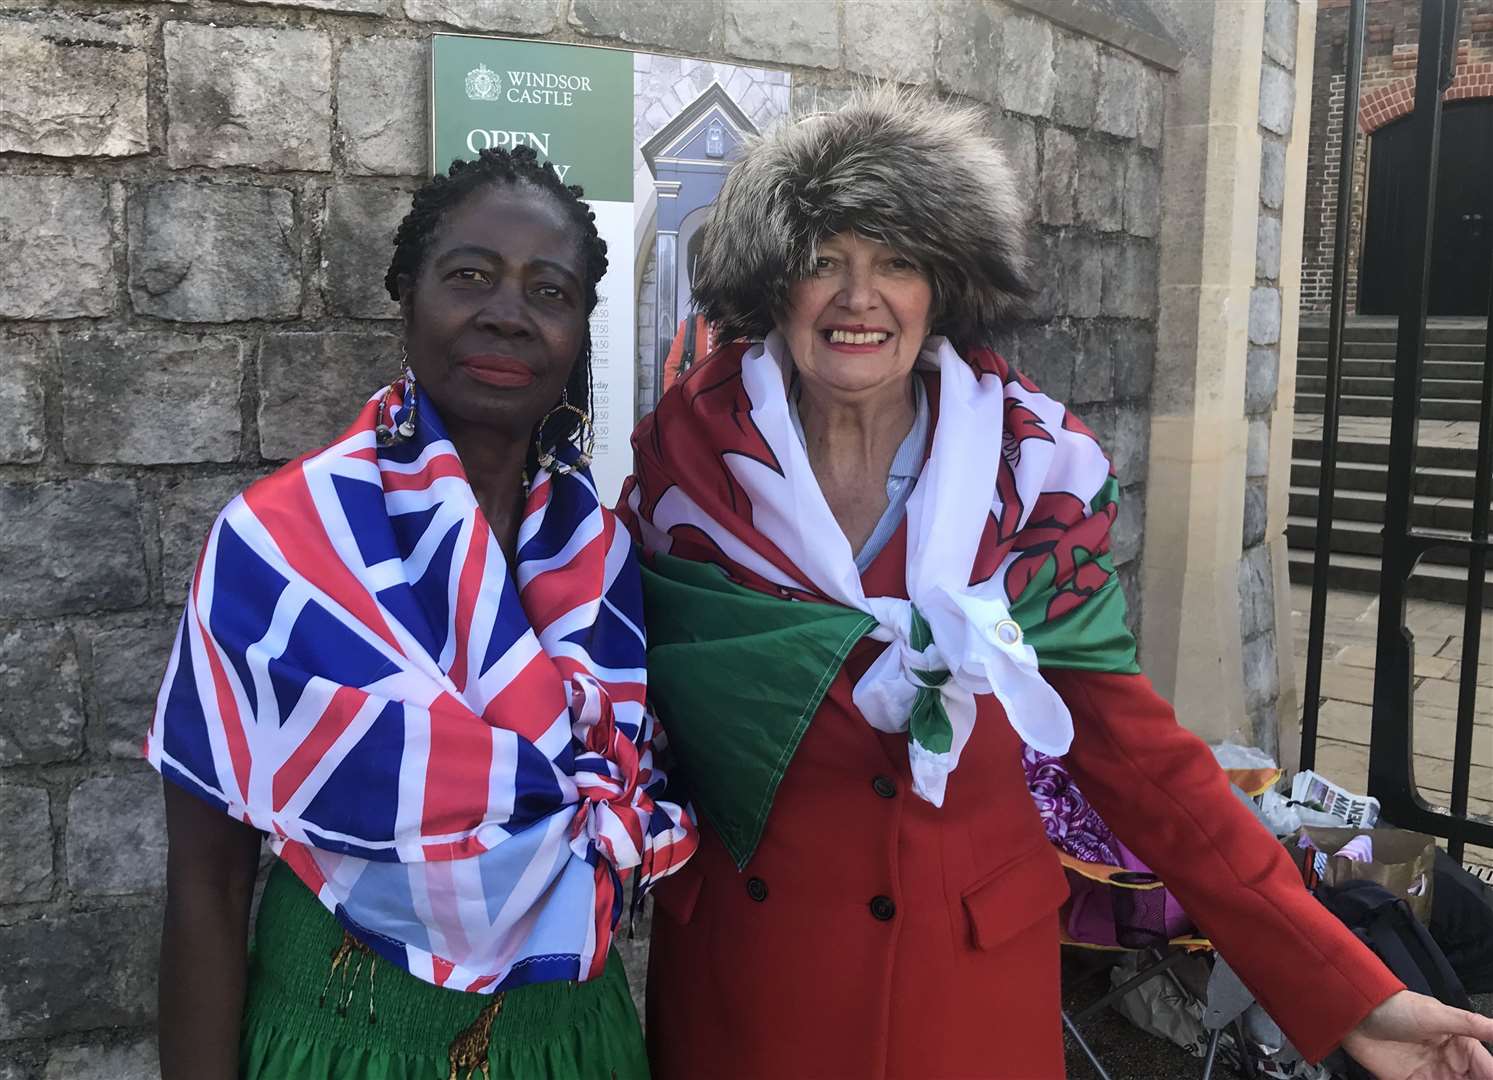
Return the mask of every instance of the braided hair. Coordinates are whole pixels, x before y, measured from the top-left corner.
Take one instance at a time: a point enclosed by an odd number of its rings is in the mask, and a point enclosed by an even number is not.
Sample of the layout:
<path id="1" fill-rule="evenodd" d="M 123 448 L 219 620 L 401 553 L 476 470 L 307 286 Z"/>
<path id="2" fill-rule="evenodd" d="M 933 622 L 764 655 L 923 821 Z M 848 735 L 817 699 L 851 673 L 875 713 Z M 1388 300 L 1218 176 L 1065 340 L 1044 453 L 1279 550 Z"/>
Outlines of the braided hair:
<path id="1" fill-rule="evenodd" d="M 598 301 L 597 286 L 608 267 L 607 244 L 599 235 L 594 213 L 583 199 L 583 188 L 565 184 L 548 161 L 541 163 L 533 148 L 521 145 L 510 150 L 503 148 L 483 149 L 475 160 L 454 160 L 445 175 L 437 175 L 413 194 L 412 208 L 395 232 L 393 257 L 385 277 L 385 288 L 395 302 L 401 299 L 399 279 L 406 274 L 413 281 L 422 268 L 430 242 L 448 212 L 485 185 L 524 186 L 553 196 L 579 234 L 584 276 L 586 326 L 581 350 L 565 388 L 566 400 L 593 414 L 592 351 L 589 318 Z M 548 448 L 575 439 L 582 423 L 574 412 L 564 410 L 547 413 L 535 435 L 538 443 Z"/>

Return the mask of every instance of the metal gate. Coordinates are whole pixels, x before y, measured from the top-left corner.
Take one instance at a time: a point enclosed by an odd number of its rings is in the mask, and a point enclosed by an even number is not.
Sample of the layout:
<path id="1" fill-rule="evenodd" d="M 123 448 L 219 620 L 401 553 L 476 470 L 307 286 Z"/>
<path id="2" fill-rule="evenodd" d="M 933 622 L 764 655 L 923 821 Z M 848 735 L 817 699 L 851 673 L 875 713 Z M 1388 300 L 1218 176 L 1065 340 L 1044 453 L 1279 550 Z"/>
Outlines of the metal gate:
<path id="1" fill-rule="evenodd" d="M 1369 760 L 1368 792 L 1380 800 L 1385 821 L 1449 839 L 1449 853 L 1460 861 L 1465 843 L 1493 847 L 1493 821 L 1469 816 L 1468 801 L 1488 535 L 1493 439 L 1493 298 L 1483 370 L 1472 531 L 1464 535 L 1413 527 L 1411 519 L 1425 340 L 1443 95 L 1454 75 L 1460 0 L 1422 0 L 1414 110 L 1410 117 L 1413 167 L 1404 179 L 1410 231 L 1405 240 L 1406 268 L 1398 321 Z M 1414 639 L 1406 620 L 1407 582 L 1420 560 L 1433 549 L 1465 552 L 1468 564 L 1462 655 L 1449 813 L 1432 806 L 1419 793 L 1414 774 Z M 1321 474 L 1300 763 L 1305 770 L 1314 764 L 1321 690 L 1333 501 L 1335 489 L 1351 209 L 1367 0 L 1351 0 L 1323 425 Z"/>

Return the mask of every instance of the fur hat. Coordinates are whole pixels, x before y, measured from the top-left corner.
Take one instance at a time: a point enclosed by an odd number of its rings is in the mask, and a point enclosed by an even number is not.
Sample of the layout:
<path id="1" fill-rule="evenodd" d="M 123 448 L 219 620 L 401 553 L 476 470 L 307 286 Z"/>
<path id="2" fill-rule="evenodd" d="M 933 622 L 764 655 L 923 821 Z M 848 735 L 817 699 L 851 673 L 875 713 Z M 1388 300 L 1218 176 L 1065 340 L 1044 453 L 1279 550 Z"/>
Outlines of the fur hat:
<path id="1" fill-rule="evenodd" d="M 883 86 L 856 91 L 844 108 L 787 122 L 750 142 L 729 173 L 714 208 L 694 278 L 694 300 L 704 315 L 723 329 L 723 338 L 764 337 L 787 307 L 790 284 L 809 275 L 820 240 L 847 229 L 893 247 L 928 273 L 934 292 L 933 330 L 962 343 L 986 340 L 1033 295 L 1025 243 L 1027 208 L 1007 158 L 990 133 L 990 120 L 981 109 L 955 106 L 922 92 Z"/>

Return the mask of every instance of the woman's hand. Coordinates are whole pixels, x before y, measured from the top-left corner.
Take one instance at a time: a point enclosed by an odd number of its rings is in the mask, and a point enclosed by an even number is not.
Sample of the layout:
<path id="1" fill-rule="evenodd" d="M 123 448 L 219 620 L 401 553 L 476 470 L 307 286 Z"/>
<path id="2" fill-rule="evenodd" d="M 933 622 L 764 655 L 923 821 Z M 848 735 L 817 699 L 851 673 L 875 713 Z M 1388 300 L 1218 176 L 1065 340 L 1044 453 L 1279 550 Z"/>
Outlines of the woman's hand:
<path id="1" fill-rule="evenodd" d="M 1343 1041 L 1343 1050 L 1380 1080 L 1493 1080 L 1493 1057 L 1479 1042 L 1493 1041 L 1493 1020 L 1450 1007 L 1429 996 L 1402 990 L 1382 1002 Z"/>

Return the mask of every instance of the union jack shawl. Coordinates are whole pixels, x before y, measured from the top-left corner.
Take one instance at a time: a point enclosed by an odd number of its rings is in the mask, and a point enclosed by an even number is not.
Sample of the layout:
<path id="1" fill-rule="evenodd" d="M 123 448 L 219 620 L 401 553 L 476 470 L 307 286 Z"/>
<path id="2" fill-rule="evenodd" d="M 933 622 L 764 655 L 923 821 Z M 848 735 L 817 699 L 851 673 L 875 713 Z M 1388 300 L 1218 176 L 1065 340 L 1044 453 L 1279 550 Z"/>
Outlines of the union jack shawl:
<path id="1" fill-rule="evenodd" d="M 603 971 L 629 878 L 641 890 L 683 865 L 698 843 L 694 824 L 683 808 L 658 799 L 665 777 L 654 765 L 655 722 L 645 706 L 645 650 L 639 577 L 628 534 L 600 503 L 589 473 L 540 474 L 527 499 L 511 574 L 431 401 L 418 390 L 418 434 L 399 446 L 376 445 L 377 395 L 337 440 L 253 485 L 220 512 L 199 562 L 145 747 L 148 759 L 168 779 L 268 835 L 273 849 L 355 937 L 418 978 L 451 988 L 484 993 L 547 980 L 595 978 Z M 405 416 L 408 386 L 390 391 L 395 423 Z"/>

